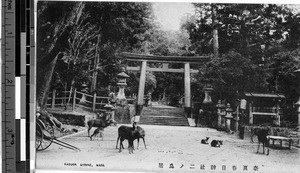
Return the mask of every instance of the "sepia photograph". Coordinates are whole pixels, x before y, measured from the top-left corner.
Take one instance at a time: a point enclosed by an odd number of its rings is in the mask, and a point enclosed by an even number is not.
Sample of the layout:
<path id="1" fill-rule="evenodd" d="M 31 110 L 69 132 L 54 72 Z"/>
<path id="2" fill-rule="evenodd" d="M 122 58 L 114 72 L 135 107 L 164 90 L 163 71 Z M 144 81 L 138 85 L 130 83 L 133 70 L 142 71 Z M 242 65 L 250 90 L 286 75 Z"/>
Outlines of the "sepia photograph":
<path id="1" fill-rule="evenodd" d="M 298 172 L 300 166 L 300 4 L 207 2 L 103 1 L 36 1 L 36 85 L 35 144 L 35 171 L 64 171 L 145 172 L 219 172 Z"/>

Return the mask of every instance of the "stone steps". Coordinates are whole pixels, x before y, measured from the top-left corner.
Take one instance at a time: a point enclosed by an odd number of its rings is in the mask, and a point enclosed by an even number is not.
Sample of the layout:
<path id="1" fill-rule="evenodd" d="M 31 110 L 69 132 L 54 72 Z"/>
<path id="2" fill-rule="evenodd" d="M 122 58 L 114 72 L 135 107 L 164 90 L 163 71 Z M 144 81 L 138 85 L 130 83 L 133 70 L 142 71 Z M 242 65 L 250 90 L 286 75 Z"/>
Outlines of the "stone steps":
<path id="1" fill-rule="evenodd" d="M 184 115 L 184 110 L 181 108 L 166 108 L 148 107 L 144 107 L 141 118 L 139 123 L 142 124 L 153 125 L 157 125 L 176 126 L 189 126 L 187 118 Z"/>

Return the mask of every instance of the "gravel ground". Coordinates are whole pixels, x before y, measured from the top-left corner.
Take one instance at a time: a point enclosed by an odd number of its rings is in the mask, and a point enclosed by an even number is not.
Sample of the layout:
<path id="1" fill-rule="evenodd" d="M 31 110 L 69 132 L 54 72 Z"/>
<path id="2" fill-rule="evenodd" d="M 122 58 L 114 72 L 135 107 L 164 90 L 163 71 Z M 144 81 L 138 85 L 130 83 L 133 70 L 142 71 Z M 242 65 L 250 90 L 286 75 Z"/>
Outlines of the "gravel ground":
<path id="1" fill-rule="evenodd" d="M 142 125 L 146 132 L 146 141 L 147 149 L 144 148 L 142 140 L 140 142 L 140 147 L 134 151 L 134 154 L 129 154 L 128 150 L 124 149 L 121 153 L 116 149 L 117 127 L 109 127 L 104 130 L 104 140 L 97 138 L 91 142 L 87 135 L 87 131 L 80 132 L 74 135 L 63 137 L 62 141 L 72 144 L 81 149 L 80 153 L 52 144 L 46 151 L 37 152 L 36 166 L 38 170 L 69 170 L 116 171 L 126 171 L 131 172 L 135 171 L 146 172 L 159 172 L 163 171 L 178 172 L 188 172 L 192 171 L 203 172 L 297 172 L 300 168 L 299 163 L 299 149 L 293 148 L 290 150 L 280 150 L 270 149 L 270 155 L 256 154 L 257 145 L 244 140 L 239 139 L 235 134 L 229 134 L 211 129 L 206 128 L 184 127 L 164 126 Z M 207 136 L 210 137 L 209 143 L 213 139 L 218 139 L 223 140 L 223 145 L 219 148 L 210 147 L 210 145 L 201 144 L 201 140 Z M 127 141 L 125 141 L 123 146 L 127 147 Z M 158 166 L 163 163 L 162 169 Z M 137 146 L 135 140 L 135 147 Z"/>

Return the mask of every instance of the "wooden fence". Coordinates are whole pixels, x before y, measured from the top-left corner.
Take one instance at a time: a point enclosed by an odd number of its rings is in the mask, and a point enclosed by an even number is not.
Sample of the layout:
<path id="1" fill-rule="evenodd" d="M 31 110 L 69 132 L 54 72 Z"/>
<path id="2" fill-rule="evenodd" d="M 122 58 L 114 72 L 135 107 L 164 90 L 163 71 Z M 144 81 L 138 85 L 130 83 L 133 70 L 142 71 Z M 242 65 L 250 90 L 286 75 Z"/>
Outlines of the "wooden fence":
<path id="1" fill-rule="evenodd" d="M 104 106 L 108 103 L 109 97 L 97 96 L 96 93 L 92 95 L 86 93 L 80 92 L 75 89 L 70 96 L 70 91 L 62 91 L 58 92 L 54 90 L 49 94 L 48 99 L 47 106 L 52 108 L 72 105 L 72 110 L 74 110 L 76 106 L 83 107 L 83 108 L 92 109 L 93 112 L 97 109 L 103 109 Z M 129 98 L 127 100 L 127 104 L 134 104 L 135 99 Z"/>

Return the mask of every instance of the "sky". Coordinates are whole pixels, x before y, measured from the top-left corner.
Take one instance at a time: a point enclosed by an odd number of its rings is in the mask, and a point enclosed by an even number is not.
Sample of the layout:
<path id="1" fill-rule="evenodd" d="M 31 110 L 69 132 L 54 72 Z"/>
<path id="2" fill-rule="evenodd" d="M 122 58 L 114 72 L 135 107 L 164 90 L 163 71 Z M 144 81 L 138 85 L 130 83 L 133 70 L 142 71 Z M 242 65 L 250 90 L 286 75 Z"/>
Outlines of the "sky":
<path id="1" fill-rule="evenodd" d="M 157 19 L 157 21 L 161 23 L 163 31 L 164 30 L 179 30 L 180 28 L 180 20 L 184 14 L 190 13 L 188 14 L 194 14 L 194 9 L 192 4 L 191 3 L 177 2 L 155 2 L 154 1 L 153 6 L 154 13 Z"/>
<path id="2" fill-rule="evenodd" d="M 171 0 L 171 2 L 161 2 L 154 1 L 153 4 L 153 10 L 158 22 L 161 23 L 163 31 L 164 30 L 175 30 L 175 31 L 180 29 L 180 20 L 184 14 L 194 14 L 194 8 L 192 4 L 190 2 L 205 2 L 205 0 L 189 0 L 191 1 L 189 2 L 179 2 L 183 0 L 177 0 L 172 2 L 173 1 Z M 249 0 L 231 0 L 226 2 L 236 2 L 234 1 L 245 3 L 259 3 L 257 2 L 266 3 L 283 3 L 282 1 L 278 0 L 267 0 L 257 1 L 257 0 L 253 2 Z M 300 11 L 300 5 L 298 1 L 296 0 L 288 0 L 284 3 L 294 4 L 298 4 L 296 6 L 298 10 L 296 11 Z M 209 2 L 220 2 L 220 0 L 209 0 Z"/>

